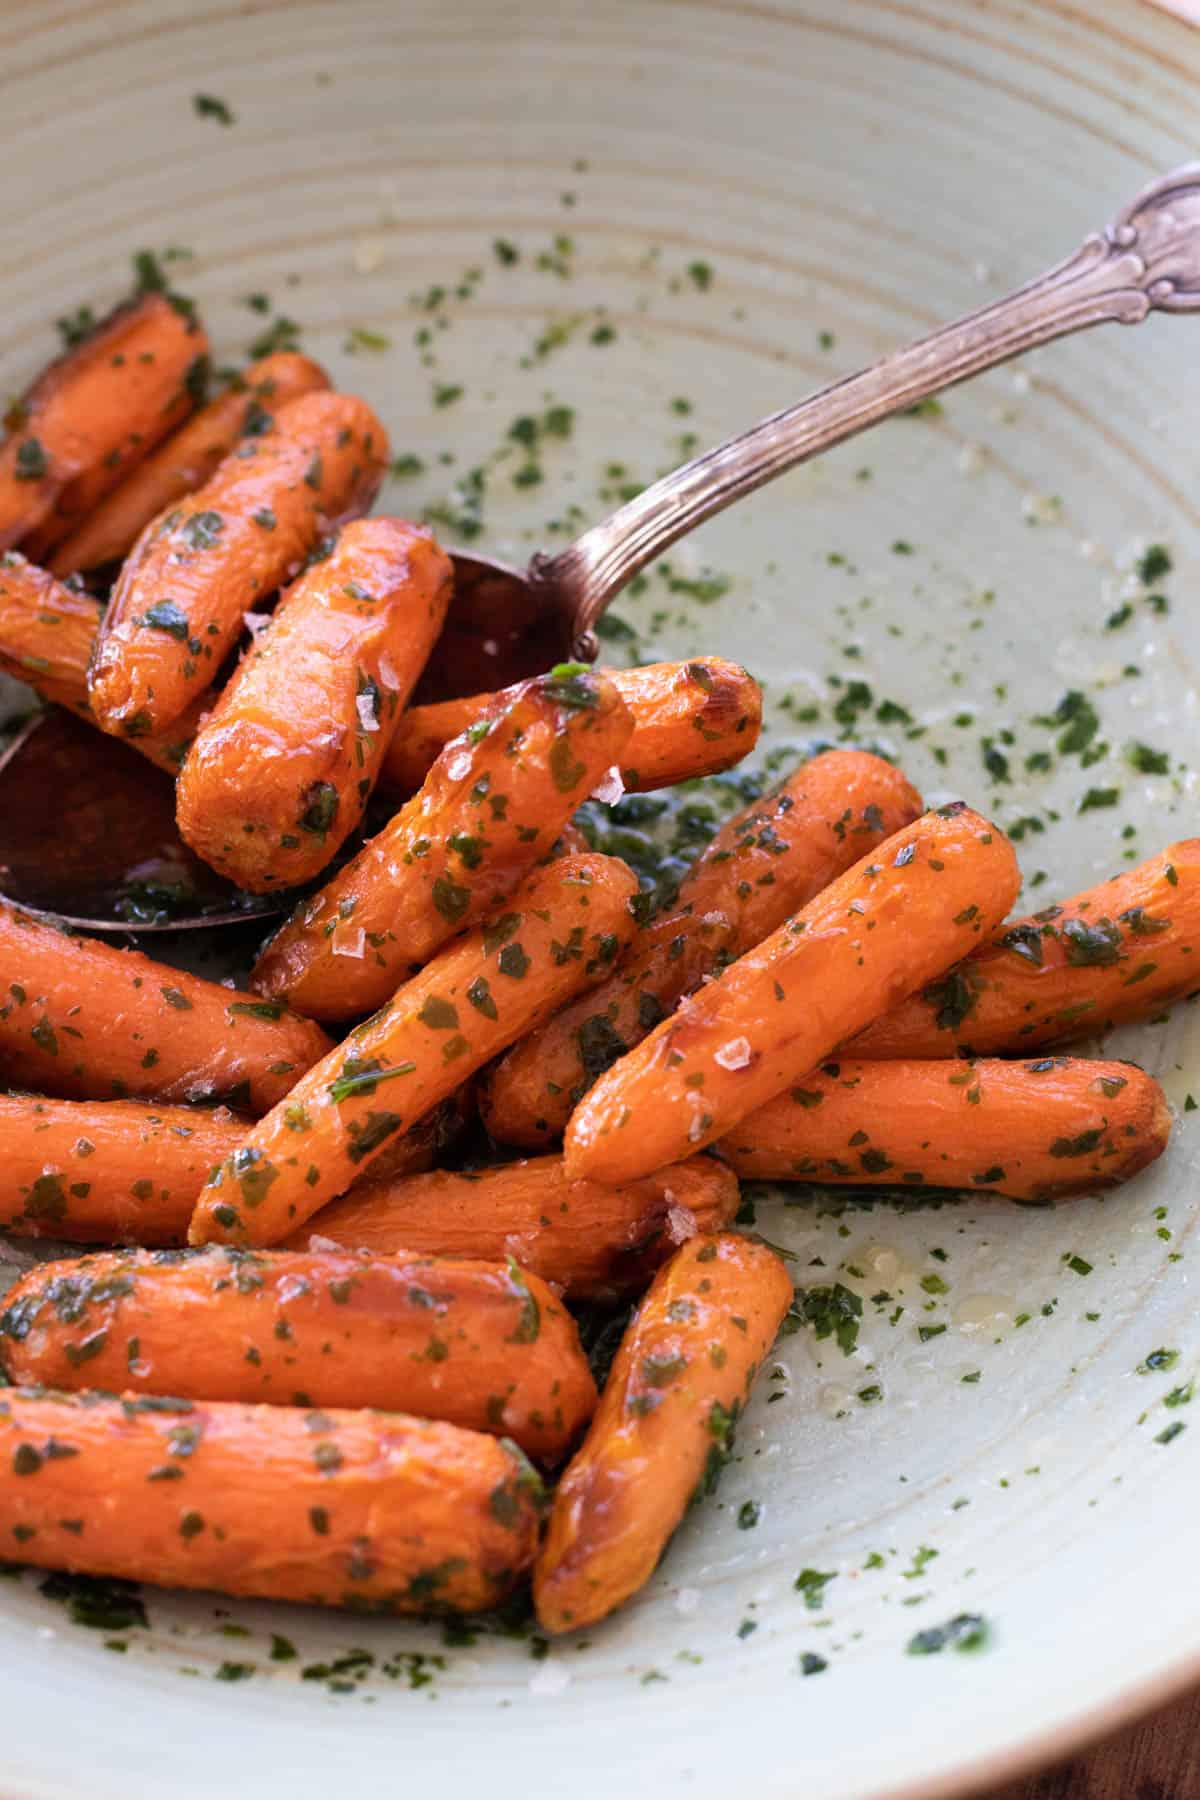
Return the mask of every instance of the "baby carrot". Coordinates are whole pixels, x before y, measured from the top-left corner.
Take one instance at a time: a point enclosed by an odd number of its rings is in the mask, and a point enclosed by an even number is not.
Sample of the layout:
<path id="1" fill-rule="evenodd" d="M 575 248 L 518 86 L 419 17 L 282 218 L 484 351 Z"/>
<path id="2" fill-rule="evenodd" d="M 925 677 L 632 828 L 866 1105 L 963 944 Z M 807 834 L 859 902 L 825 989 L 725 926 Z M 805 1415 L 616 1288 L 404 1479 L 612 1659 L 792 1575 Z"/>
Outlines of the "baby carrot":
<path id="1" fill-rule="evenodd" d="M 385 1182 L 374 1175 L 325 1207 L 286 1242 L 297 1247 L 363 1247 L 377 1253 L 417 1252 L 489 1258 L 512 1255 L 526 1268 L 574 1299 L 613 1299 L 643 1289 L 656 1269 L 691 1235 L 720 1230 L 731 1223 L 739 1203 L 738 1183 L 730 1170 L 706 1155 L 670 1166 L 645 1179 L 614 1188 L 566 1178 L 561 1157 L 546 1156 L 463 1173 L 440 1170 Z"/>
<path id="2" fill-rule="evenodd" d="M 304 1076 L 217 1170 L 200 1196 L 189 1234 L 190 1242 L 276 1243 L 349 1186 L 392 1138 L 417 1121 L 484 1063 L 604 970 L 633 928 L 629 906 L 637 880 L 619 860 L 593 855 L 558 859 L 536 871 L 511 898 L 511 910 L 493 916 L 440 952 L 378 1012 Z"/>
<path id="3" fill-rule="evenodd" d="M 829 751 L 810 760 L 767 795 L 735 815 L 718 832 L 680 886 L 673 910 L 639 934 L 607 980 L 515 1045 L 491 1071 L 481 1093 L 481 1107 L 490 1133 L 501 1142 L 539 1148 L 560 1137 L 574 1108 L 591 1083 L 727 960 L 752 948 L 876 844 L 920 816 L 921 799 L 902 774 L 881 759 L 863 752 Z"/>
<path id="4" fill-rule="evenodd" d="M 250 365 L 233 385 L 203 408 L 133 469 L 72 531 L 55 549 L 48 565 L 57 576 L 94 569 L 123 558 L 145 526 L 168 507 L 203 485 L 243 436 L 259 436 L 273 424 L 273 409 L 307 392 L 329 388 L 327 373 L 312 360 L 294 351 L 275 352 Z"/>
<path id="5" fill-rule="evenodd" d="M 354 396 L 313 392 L 282 405 L 267 432 L 247 438 L 222 461 L 208 482 L 148 525 L 133 548 L 114 587 L 90 677 L 90 702 L 103 730 L 130 736 L 167 728 L 208 684 L 242 631 L 245 612 L 295 575 L 328 530 L 368 509 L 378 487 L 388 450 L 386 433 L 369 406 Z"/>
<path id="6" fill-rule="evenodd" d="M 142 1096 L 158 1100 L 223 1101 L 253 1113 L 266 1112 L 329 1047 L 329 1040 L 317 1025 L 289 1013 L 284 1007 L 158 963 L 137 952 L 69 934 L 0 903 L 0 1071 L 8 1081 L 70 1098 L 105 1099 Z"/>
<path id="7" fill-rule="evenodd" d="M 1015 858 L 1004 835 L 959 802 L 924 815 L 840 876 L 785 924 L 688 1000 L 600 1078 L 572 1115 L 564 1143 L 568 1173 L 609 1182 L 632 1179 L 726 1135 L 741 1119 L 819 1063 L 837 1044 L 943 969 L 1005 915 L 1020 884 Z"/>
<path id="8" fill-rule="evenodd" d="M 1153 1015 L 1165 1005 L 1200 991 L 1200 837 L 1174 843 L 1142 864 L 1057 905 L 1003 925 L 970 956 L 869 1026 L 850 1046 L 863 1059 L 942 1057 L 963 1050 L 971 1054 L 1023 1053 L 1036 1048 L 1099 1035 L 1116 1026 Z"/>
<path id="9" fill-rule="evenodd" d="M 531 1565 L 537 1540 L 542 1483 L 516 1446 L 451 1425 L 361 1409 L 329 1411 L 138 1395 L 60 1394 L 14 1388 L 0 1394 L 0 1537 L 23 1561 L 40 1567 L 240 1595 L 390 1613 L 472 1611 L 496 1605 Z"/>
<path id="10" fill-rule="evenodd" d="M 717 1149 L 740 1176 L 750 1179 L 991 1190 L 1020 1200 L 1040 1202 L 1117 1185 L 1136 1174 L 1165 1150 L 1172 1120 L 1160 1085 L 1132 1064 L 1049 1057 L 1031 1061 L 838 1061 L 827 1063 L 741 1121 Z"/>
<path id="11" fill-rule="evenodd" d="M 273 620 L 261 631 L 195 739 L 180 776 L 176 811 L 181 834 L 196 852 L 236 885 L 258 892 L 309 881 L 318 874 L 360 822 L 403 707 L 440 633 L 452 587 L 451 562 L 428 532 L 396 520 L 378 518 L 352 522 L 343 529 L 330 555 L 307 570 L 285 593 Z"/>
<path id="12" fill-rule="evenodd" d="M 660 1271 L 626 1331 L 585 1442 L 565 1470 L 554 1498 L 548 1532 L 534 1569 L 534 1600 L 539 1623 L 556 1634 L 597 1622 L 632 1596 L 648 1579 L 691 1500 L 711 1490 L 730 1451 L 735 1426 L 754 1379 L 792 1301 L 793 1285 L 781 1261 L 771 1250 L 734 1234 L 691 1238 Z"/>
<path id="13" fill-rule="evenodd" d="M 176 309 L 163 295 L 152 293 L 113 310 L 85 339 L 49 365 L 12 410 L 13 422 L 0 449 L 0 549 L 12 548 L 45 523 L 74 482 L 94 500 L 121 479 L 124 469 L 180 423 L 193 406 L 192 392 L 206 367 L 208 341 L 197 321 Z"/>
<path id="14" fill-rule="evenodd" d="M 0 1320 L 4 1364 L 13 1384 L 166 1393 L 193 1399 L 383 1409 L 442 1419 L 465 1428 L 508 1436 L 540 1460 L 558 1460 L 576 1439 L 596 1406 L 596 1388 L 573 1320 L 542 1280 L 507 1262 L 272 1251 L 257 1254 L 215 1248 L 177 1254 L 135 1250 L 103 1253 L 36 1266 L 9 1290 Z"/>
<path id="15" fill-rule="evenodd" d="M 549 851 L 564 823 L 616 761 L 632 727 L 628 711 L 607 678 L 568 670 L 533 679 L 510 691 L 504 712 L 445 747 L 417 795 L 316 895 L 303 903 L 261 955 L 251 980 L 257 990 L 273 998 L 285 997 L 301 1012 L 325 1019 L 348 1019 L 377 1007 L 444 942 L 497 905 L 534 863 Z"/>

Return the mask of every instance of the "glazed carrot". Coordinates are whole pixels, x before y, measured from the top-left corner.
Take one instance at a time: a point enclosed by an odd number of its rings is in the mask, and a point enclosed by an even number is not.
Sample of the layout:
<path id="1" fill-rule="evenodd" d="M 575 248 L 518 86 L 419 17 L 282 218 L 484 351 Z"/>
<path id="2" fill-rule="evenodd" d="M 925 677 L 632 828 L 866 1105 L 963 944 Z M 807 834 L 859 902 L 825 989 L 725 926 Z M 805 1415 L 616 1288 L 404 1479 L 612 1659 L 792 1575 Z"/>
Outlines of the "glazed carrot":
<path id="1" fill-rule="evenodd" d="M 731 1223 L 738 1206 L 738 1183 L 730 1170 L 706 1155 L 671 1166 L 644 1180 L 615 1188 L 566 1178 L 561 1157 L 548 1156 L 462 1173 L 441 1170 L 388 1182 L 373 1175 L 321 1210 L 286 1242 L 298 1248 L 361 1247 L 380 1253 L 410 1251 L 490 1258 L 512 1255 L 524 1267 L 574 1299 L 612 1299 L 643 1289 L 656 1269 L 692 1234 L 719 1230 Z"/>
<path id="2" fill-rule="evenodd" d="M 125 556 L 144 527 L 165 509 L 203 485 L 243 436 L 258 436 L 270 426 L 275 408 L 307 392 L 329 388 L 326 372 L 314 361 L 293 351 L 275 352 L 250 365 L 230 388 L 204 407 L 131 471 L 71 532 L 56 548 L 48 566 L 60 576 L 109 564 Z"/>
<path id="3" fill-rule="evenodd" d="M 195 739 L 178 782 L 177 817 L 181 834 L 196 852 L 236 885 L 256 892 L 307 882 L 320 873 L 361 820 L 399 716 L 440 632 L 451 592 L 451 561 L 425 530 L 392 519 L 368 519 L 346 525 L 330 555 L 306 571 L 285 593 L 275 617 L 259 634 Z"/>
<path id="4" fill-rule="evenodd" d="M 1120 1184 L 1157 1158 L 1166 1147 L 1172 1119 L 1158 1082 L 1131 1064 L 1051 1057 L 1028 1061 L 838 1061 L 827 1063 L 744 1119 L 718 1146 L 719 1154 L 745 1179 L 991 1190 L 1024 1201 L 1045 1201 Z"/>
<path id="5" fill-rule="evenodd" d="M 166 729 L 210 682 L 242 630 L 245 612 L 296 574 L 323 536 L 340 522 L 366 511 L 378 488 L 388 449 L 386 434 L 370 407 L 354 396 L 314 392 L 282 405 L 270 430 L 245 440 L 221 462 L 209 482 L 146 526 L 127 559 L 113 591 L 89 681 L 91 704 L 101 727 L 119 736 Z"/>
<path id="6" fill-rule="evenodd" d="M 603 971 L 633 929 L 629 905 L 637 886 L 635 876 L 618 860 L 593 855 L 559 859 L 536 871 L 511 898 L 511 909 L 493 916 L 440 952 L 379 1011 L 304 1076 L 217 1170 L 200 1196 L 189 1232 L 190 1242 L 276 1243 L 352 1184 L 391 1139 L 417 1121 L 472 1073 Z"/>
<path id="7" fill-rule="evenodd" d="M 1034 1048 L 1097 1036 L 1116 1026 L 1154 1015 L 1165 1005 L 1200 991 L 1200 837 L 1173 843 L 1156 856 L 1102 884 L 1026 918 L 1006 922 L 977 951 L 872 1025 L 853 1042 L 853 1054 L 867 1058 L 942 1057 L 964 1050 L 972 1054 L 1024 1053 Z"/>
<path id="8" fill-rule="evenodd" d="M 513 1262 L 270 1251 L 254 1255 L 216 1248 L 166 1255 L 143 1250 L 108 1252 L 36 1266 L 9 1290 L 0 1323 L 4 1365 L 13 1384 L 172 1394 L 194 1399 L 399 1410 L 511 1438 L 538 1459 L 557 1461 L 576 1439 L 596 1406 L 596 1389 L 574 1322 L 545 1283 Z"/>
<path id="9" fill-rule="evenodd" d="M 208 339 L 196 320 L 181 313 L 162 294 L 147 294 L 114 310 L 80 343 L 47 366 L 13 410 L 14 422 L 0 448 L 0 549 L 12 548 L 44 524 L 75 483 L 77 496 L 96 499 L 121 479 L 125 469 L 180 423 L 193 406 L 191 390 L 206 366 Z"/>
<path id="10" fill-rule="evenodd" d="M 959 802 L 924 815 L 839 877 L 796 915 L 692 997 L 601 1077 L 573 1113 L 564 1141 L 568 1173 L 608 1182 L 633 1179 L 727 1135 L 741 1119 L 819 1063 L 835 1046 L 944 969 L 1003 918 L 1020 885 L 1015 857 L 1004 835 Z"/>
<path id="11" fill-rule="evenodd" d="M 533 1560 L 537 1538 L 541 1482 L 516 1446 L 456 1426 L 366 1410 L 323 1411 L 137 1395 L 59 1394 L 13 1389 L 0 1394 L 0 1539 L 33 1566 L 242 1595 L 393 1613 L 472 1611 L 494 1605 L 509 1592 Z"/>
<path id="12" fill-rule="evenodd" d="M 483 730 L 454 740 L 442 752 L 419 792 L 316 896 L 304 902 L 262 954 L 251 978 L 255 989 L 273 998 L 285 997 L 301 1012 L 325 1019 L 348 1019 L 378 1006 L 446 940 L 496 906 L 555 841 L 564 823 L 617 759 L 632 727 L 628 711 L 608 679 L 583 672 L 539 676 L 511 691 L 508 707 Z"/>
<path id="13" fill-rule="evenodd" d="M 692 1498 L 710 1491 L 730 1450 L 735 1426 L 756 1374 L 793 1299 L 792 1283 L 781 1260 L 765 1247 L 733 1234 L 691 1238 L 660 1271 L 625 1333 L 588 1435 L 563 1475 L 553 1502 L 548 1532 L 534 1569 L 534 1600 L 539 1623 L 556 1634 L 597 1622 L 630 1598 L 648 1579 Z"/>
<path id="14" fill-rule="evenodd" d="M 705 657 L 686 662 L 666 662 L 625 670 L 604 670 L 633 715 L 633 731 L 623 753 L 620 774 L 626 791 L 647 791 L 731 767 L 754 748 L 761 726 L 761 690 L 744 669 L 721 658 Z M 405 715 L 385 761 L 381 784 L 407 794 L 416 790 L 447 741 L 504 708 L 505 694 L 500 691 L 411 708 Z"/>
<path id="15" fill-rule="evenodd" d="M 274 1106 L 301 1074 L 327 1052 L 330 1042 L 320 1028 L 281 1007 L 93 939 L 71 936 L 8 905 L 0 904 L 0 1072 L 8 1081 L 69 1098 L 104 1099 L 142 1096 L 157 1100 L 224 1101 L 256 1115 Z"/>
<path id="16" fill-rule="evenodd" d="M 572 1110 L 593 1081 L 727 960 L 752 948 L 876 844 L 919 816 L 921 799 L 902 774 L 881 759 L 863 752 L 829 751 L 810 760 L 759 801 L 737 813 L 719 831 L 683 881 L 673 911 L 640 933 L 606 981 L 514 1046 L 486 1077 L 480 1103 L 490 1133 L 501 1142 L 540 1148 L 561 1136 Z"/>

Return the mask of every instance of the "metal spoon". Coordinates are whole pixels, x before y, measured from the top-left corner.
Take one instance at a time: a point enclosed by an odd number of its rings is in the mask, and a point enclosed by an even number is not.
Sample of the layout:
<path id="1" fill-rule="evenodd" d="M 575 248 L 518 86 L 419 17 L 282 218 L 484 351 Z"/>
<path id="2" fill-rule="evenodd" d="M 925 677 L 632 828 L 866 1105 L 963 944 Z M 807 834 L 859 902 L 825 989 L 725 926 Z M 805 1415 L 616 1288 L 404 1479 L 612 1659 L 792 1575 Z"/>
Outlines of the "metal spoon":
<path id="1" fill-rule="evenodd" d="M 613 598 L 637 573 L 695 526 L 790 468 L 952 385 L 1054 339 L 1106 322 L 1139 323 L 1153 311 L 1200 311 L 1200 165 L 1192 163 L 1150 185 L 1101 232 L 1091 234 L 1073 255 L 1022 287 L 749 429 L 665 476 L 554 557 L 538 554 L 524 571 L 463 552 L 455 553 L 456 589 L 451 615 L 417 696 L 423 701 L 502 687 L 568 658 L 594 659 L 598 648 L 593 627 Z M 0 808 L 0 893 L 31 907 L 39 904 L 35 873 L 50 851 L 43 821 L 57 819 L 72 777 L 60 757 L 52 787 L 37 749 L 41 724 L 0 765 L 7 794 L 16 785 L 40 796 L 21 808 Z M 94 833 L 81 818 L 78 838 L 55 837 L 56 912 L 92 929 L 131 929 L 129 917 L 114 917 L 108 900 L 94 898 Z M 186 910 L 159 929 L 217 924 L 212 912 Z M 163 854 L 161 811 L 156 811 L 149 853 Z M 154 775 L 130 754 L 142 791 Z M 224 916 L 246 917 L 235 899 Z M 87 738 L 81 754 L 95 753 L 95 738 Z"/>

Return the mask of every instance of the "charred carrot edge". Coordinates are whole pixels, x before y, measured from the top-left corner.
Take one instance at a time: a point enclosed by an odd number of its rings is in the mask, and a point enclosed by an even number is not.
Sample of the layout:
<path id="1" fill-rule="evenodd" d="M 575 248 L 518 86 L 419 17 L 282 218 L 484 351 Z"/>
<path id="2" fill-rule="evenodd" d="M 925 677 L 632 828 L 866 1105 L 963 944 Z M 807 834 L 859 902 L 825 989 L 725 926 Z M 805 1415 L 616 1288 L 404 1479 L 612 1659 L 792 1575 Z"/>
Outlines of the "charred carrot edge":
<path id="1" fill-rule="evenodd" d="M 756 744 L 761 727 L 762 700 L 759 685 L 740 666 L 716 657 L 699 657 L 687 662 L 664 662 L 628 670 L 604 670 L 633 714 L 633 729 L 619 769 L 625 791 L 640 792 L 719 772 L 741 760 Z M 380 783 L 405 794 L 417 790 L 447 741 L 504 708 L 503 691 L 414 707 L 405 715 L 384 764 Z"/>
<path id="2" fill-rule="evenodd" d="M 491 1258 L 513 1254 L 523 1266 L 574 1299 L 612 1300 L 643 1290 L 655 1271 L 691 1234 L 718 1231 L 732 1222 L 739 1203 L 738 1182 L 731 1170 L 707 1156 L 671 1166 L 642 1181 L 615 1188 L 567 1179 L 560 1156 L 528 1159 L 464 1174 L 443 1170 L 388 1181 L 372 1176 L 317 1213 L 287 1243 L 297 1248 L 362 1247 L 377 1253 L 415 1252 Z"/>
<path id="3" fill-rule="evenodd" d="M 181 834 L 195 851 L 236 885 L 259 893 L 315 878 L 361 822 L 384 756 L 407 700 L 440 633 L 453 586 L 450 560 L 426 531 L 401 521 L 377 518 L 346 525 L 330 555 L 305 573 L 288 589 L 274 618 L 259 634 L 195 739 L 179 780 L 176 813 Z"/>
<path id="4" fill-rule="evenodd" d="M 943 970 L 1003 918 L 1020 885 L 1015 855 L 1001 832 L 959 802 L 924 815 L 840 876 L 785 924 L 692 997 L 601 1077 L 572 1114 L 564 1142 L 568 1173 L 611 1182 L 636 1178 L 726 1135 L 747 1115 L 826 1058 L 836 1045 Z"/>
<path id="5" fill-rule="evenodd" d="M 511 1438 L 539 1460 L 559 1460 L 596 1408 L 596 1389 L 574 1322 L 544 1282 L 513 1262 L 275 1251 L 252 1255 L 215 1248 L 165 1256 L 149 1251 L 110 1252 L 38 1266 L 10 1288 L 0 1320 L 0 1345 L 9 1378 L 16 1385 L 171 1393 L 192 1399 L 397 1410 Z"/>
<path id="6" fill-rule="evenodd" d="M 989 942 L 869 1027 L 848 1048 L 863 1058 L 938 1057 L 960 1052 L 983 1055 L 1016 1053 L 1100 1035 L 1116 1026 L 1154 1015 L 1165 1005 L 1200 991 L 1200 837 L 1176 842 L 1142 864 L 1059 904 L 1000 926 Z"/>
<path id="7" fill-rule="evenodd" d="M 659 1273 L 625 1333 L 587 1437 L 562 1476 L 553 1504 L 547 1535 L 534 1569 L 534 1600 L 539 1623 L 556 1634 L 597 1622 L 629 1599 L 647 1581 L 692 1498 L 710 1492 L 729 1453 L 736 1423 L 758 1370 L 794 1297 L 791 1280 L 779 1258 L 765 1247 L 732 1234 L 692 1238 Z"/>
<path id="8" fill-rule="evenodd" d="M 160 964 L 137 952 L 71 935 L 0 903 L 0 1070 L 7 1080 L 57 1096 L 100 1100 L 138 1096 L 159 1100 L 226 1103 L 250 1114 L 267 1111 L 331 1046 L 320 1028 L 283 1007 Z"/>
<path id="9" fill-rule="evenodd" d="M 316 896 L 304 902 L 263 952 L 251 977 L 254 988 L 272 997 L 284 997 L 301 1012 L 325 1019 L 348 1019 L 377 1007 L 442 944 L 500 903 L 532 865 L 549 851 L 565 821 L 617 759 L 633 725 L 627 709 L 607 679 L 584 672 L 546 675 L 519 685 L 505 711 L 481 730 L 447 744 L 419 792 Z"/>
<path id="10" fill-rule="evenodd" d="M 607 981 L 513 1047 L 490 1073 L 481 1092 L 481 1107 L 490 1133 L 502 1142 L 537 1148 L 557 1140 L 587 1087 L 727 959 L 749 950 L 880 841 L 917 818 L 923 807 L 918 793 L 895 767 L 865 752 L 830 751 L 807 762 L 762 799 L 741 810 L 721 828 L 682 883 L 673 912 L 641 932 Z"/>
<path id="11" fill-rule="evenodd" d="M 114 309 L 84 340 L 47 366 L 12 411 L 13 422 L 0 449 L 0 549 L 8 549 L 39 532 L 44 542 L 53 536 L 58 522 L 50 523 L 54 509 L 93 501 L 123 477 L 124 469 L 187 416 L 207 367 L 208 339 L 196 319 L 183 315 L 161 294 L 148 294 Z"/>
<path id="12" fill-rule="evenodd" d="M 743 1120 L 717 1150 L 741 1177 L 753 1179 L 987 1190 L 1025 1201 L 1042 1202 L 1120 1184 L 1154 1161 L 1166 1148 L 1172 1119 L 1158 1082 L 1131 1064 L 1048 1057 L 1029 1061 L 835 1061 L 826 1064 Z"/>
<path id="13" fill-rule="evenodd" d="M 638 884 L 629 869 L 615 859 L 595 855 L 559 859 L 540 869 L 513 895 L 510 907 L 446 947 L 386 1005 L 297 1083 L 290 1093 L 222 1164 L 200 1196 L 189 1232 L 191 1243 L 275 1244 L 348 1187 L 390 1141 L 421 1118 L 481 1065 L 605 970 L 633 929 L 629 905 Z"/>
<path id="14" fill-rule="evenodd" d="M 515 1445 L 446 1424 L 363 1410 L 321 1411 L 139 1395 L 57 1394 L 11 1388 L 0 1395 L 0 1540 L 34 1566 L 240 1595 L 392 1613 L 472 1611 L 497 1604 L 529 1568 L 536 1546 L 541 1496 L 540 1479 Z"/>
<path id="15" fill-rule="evenodd" d="M 246 368 L 233 386 L 199 411 L 125 477 L 56 548 L 48 566 L 58 576 L 94 569 L 123 558 L 146 525 L 173 503 L 202 486 L 243 436 L 258 436 L 273 423 L 273 409 L 291 399 L 330 387 L 328 376 L 316 362 L 296 352 L 283 351 L 270 354 Z"/>
<path id="16" fill-rule="evenodd" d="M 209 684 L 241 633 L 245 612 L 293 575 L 330 529 L 368 509 L 378 488 L 388 449 L 386 433 L 370 407 L 355 396 L 312 392 L 281 406 L 270 429 L 244 441 L 221 462 L 208 482 L 146 526 L 123 567 L 110 601 L 88 682 L 92 709 L 103 730 L 126 736 L 165 730 Z"/>

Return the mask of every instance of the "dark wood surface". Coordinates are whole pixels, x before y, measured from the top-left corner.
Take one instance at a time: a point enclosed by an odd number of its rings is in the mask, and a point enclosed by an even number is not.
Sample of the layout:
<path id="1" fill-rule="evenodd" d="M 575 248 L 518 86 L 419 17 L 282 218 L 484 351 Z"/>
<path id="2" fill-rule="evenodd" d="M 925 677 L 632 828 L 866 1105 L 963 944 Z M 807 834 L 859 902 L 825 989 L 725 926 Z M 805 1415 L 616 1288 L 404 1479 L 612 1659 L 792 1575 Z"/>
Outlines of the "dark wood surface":
<path id="1" fill-rule="evenodd" d="M 1200 1689 L 1085 1753 L 1044 1772 L 979 1796 L 979 1800 L 1200 1800 Z"/>

